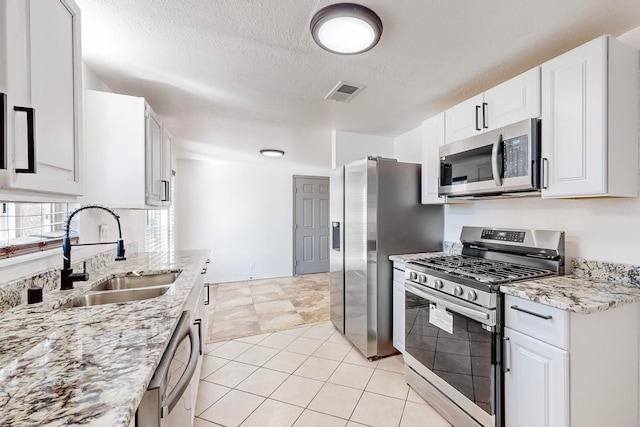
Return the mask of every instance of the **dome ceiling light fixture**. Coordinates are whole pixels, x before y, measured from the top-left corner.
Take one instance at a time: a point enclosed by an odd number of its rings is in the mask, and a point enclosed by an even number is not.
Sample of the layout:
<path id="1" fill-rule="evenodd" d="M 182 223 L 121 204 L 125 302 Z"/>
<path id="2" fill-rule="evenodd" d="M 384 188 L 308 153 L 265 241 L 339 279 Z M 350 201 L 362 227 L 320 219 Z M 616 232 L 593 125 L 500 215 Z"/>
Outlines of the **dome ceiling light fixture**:
<path id="1" fill-rule="evenodd" d="M 284 156 L 285 152 L 281 150 L 273 149 L 264 149 L 260 150 L 260 152 L 263 156 L 272 157 L 280 157 Z"/>
<path id="2" fill-rule="evenodd" d="M 327 6 L 316 12 L 311 21 L 310 28 L 314 41 L 322 48 L 333 53 L 347 55 L 353 55 L 368 51 L 378 43 L 383 30 L 382 22 L 376 13 L 364 6 L 352 3 L 338 3 Z"/>

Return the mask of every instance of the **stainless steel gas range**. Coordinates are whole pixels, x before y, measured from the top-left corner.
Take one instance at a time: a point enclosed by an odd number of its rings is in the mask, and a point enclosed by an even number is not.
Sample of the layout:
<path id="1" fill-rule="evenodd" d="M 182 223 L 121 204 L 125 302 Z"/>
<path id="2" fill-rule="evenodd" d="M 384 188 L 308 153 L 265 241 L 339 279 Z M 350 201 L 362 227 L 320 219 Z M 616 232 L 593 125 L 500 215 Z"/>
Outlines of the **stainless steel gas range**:
<path id="1" fill-rule="evenodd" d="M 460 240 L 463 246 L 462 255 L 450 254 L 413 260 L 405 265 L 405 347 L 406 379 L 410 386 L 456 427 L 504 427 L 502 357 L 503 299 L 498 287 L 503 284 L 555 275 L 564 274 L 564 233 L 556 231 L 463 227 Z"/>

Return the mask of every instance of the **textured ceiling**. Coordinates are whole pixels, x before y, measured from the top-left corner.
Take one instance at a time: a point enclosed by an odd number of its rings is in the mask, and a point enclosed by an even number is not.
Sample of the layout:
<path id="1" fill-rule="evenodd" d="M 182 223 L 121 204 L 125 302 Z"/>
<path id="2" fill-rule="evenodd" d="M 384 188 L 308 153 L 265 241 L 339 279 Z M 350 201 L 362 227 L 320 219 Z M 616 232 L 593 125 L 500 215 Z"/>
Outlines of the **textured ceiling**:
<path id="1" fill-rule="evenodd" d="M 116 92 L 144 96 L 170 127 L 181 156 L 199 156 L 246 161 L 260 161 L 259 148 L 282 148 L 288 155 L 280 160 L 325 167 L 330 165 L 330 134 L 333 129 L 393 137 L 414 128 L 431 115 L 599 35 L 607 33 L 617 36 L 640 25 L 640 4 L 638 0 L 393 0 L 372 0 L 360 2 L 379 14 L 385 27 L 379 45 L 362 55 L 338 56 L 321 49 L 312 42 L 308 27 L 313 13 L 333 1 L 320 0 L 76 0 L 82 10 L 83 55 L 87 64 Z M 323 100 L 339 80 L 363 84 L 367 88 L 348 104 Z"/>

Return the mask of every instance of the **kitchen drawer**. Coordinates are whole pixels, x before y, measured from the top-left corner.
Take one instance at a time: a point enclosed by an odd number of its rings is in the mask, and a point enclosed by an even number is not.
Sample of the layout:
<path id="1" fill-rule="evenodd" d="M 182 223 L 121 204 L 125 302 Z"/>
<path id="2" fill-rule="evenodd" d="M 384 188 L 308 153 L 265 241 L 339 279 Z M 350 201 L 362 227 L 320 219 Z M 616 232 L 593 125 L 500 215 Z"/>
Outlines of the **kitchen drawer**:
<path id="1" fill-rule="evenodd" d="M 400 269 L 394 267 L 393 272 L 393 281 L 395 282 L 404 283 L 405 278 L 405 274 L 404 270 L 400 270 Z"/>
<path id="2" fill-rule="evenodd" d="M 568 349 L 568 312 L 555 308 L 509 295 L 505 296 L 505 326 L 512 329 L 547 343 L 566 350 Z"/>

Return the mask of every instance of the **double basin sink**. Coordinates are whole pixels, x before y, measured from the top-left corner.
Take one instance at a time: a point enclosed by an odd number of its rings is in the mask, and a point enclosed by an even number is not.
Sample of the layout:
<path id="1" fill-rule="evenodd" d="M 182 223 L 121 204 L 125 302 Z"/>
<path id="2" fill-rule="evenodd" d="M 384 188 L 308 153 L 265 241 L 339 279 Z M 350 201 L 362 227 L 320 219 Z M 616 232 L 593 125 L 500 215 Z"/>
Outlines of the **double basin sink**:
<path id="1" fill-rule="evenodd" d="M 76 297 L 59 307 L 62 308 L 81 307 L 115 303 L 120 303 L 148 299 L 158 297 L 165 294 L 172 288 L 173 284 L 182 271 L 171 271 L 162 273 L 148 274 L 139 274 L 127 273 L 124 275 L 103 280 L 99 282 L 88 292 L 82 295 Z"/>

